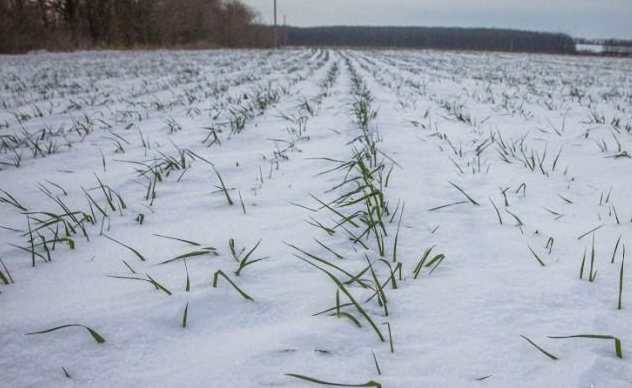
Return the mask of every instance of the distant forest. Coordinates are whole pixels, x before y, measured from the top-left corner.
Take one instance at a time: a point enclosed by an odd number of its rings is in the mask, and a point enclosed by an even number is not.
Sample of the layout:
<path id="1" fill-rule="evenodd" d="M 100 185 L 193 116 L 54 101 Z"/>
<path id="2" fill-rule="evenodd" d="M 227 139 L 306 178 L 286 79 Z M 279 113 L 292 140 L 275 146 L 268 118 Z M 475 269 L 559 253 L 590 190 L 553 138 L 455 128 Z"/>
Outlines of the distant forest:
<path id="1" fill-rule="evenodd" d="M 576 43 L 584 44 L 599 45 L 617 47 L 632 47 L 632 40 L 612 39 L 591 39 L 577 38 Z"/>
<path id="2" fill-rule="evenodd" d="M 0 53 L 20 53 L 36 50 L 63 50 L 117 48 L 198 48 L 221 47 L 273 47 L 273 27 L 258 24 L 258 13 L 238 0 L 0 0 Z M 292 46 L 324 46 L 389 47 L 560 53 L 575 53 L 575 42 L 569 35 L 495 29 L 433 28 L 417 27 L 341 27 L 308 28 L 278 27 L 278 44 Z"/>
<path id="3" fill-rule="evenodd" d="M 65 50 L 92 48 L 181 47 L 237 47 L 270 45 L 271 40 L 268 29 L 254 24 L 257 14 L 244 4 L 234 0 L 0 0 L 0 52 L 9 53 L 25 52 L 38 49 Z"/>
<path id="4" fill-rule="evenodd" d="M 393 47 L 439 49 L 507 51 L 524 52 L 559 53 L 575 53 L 575 44 L 573 38 L 564 34 L 544 33 L 513 30 L 469 28 L 400 27 L 344 27 L 288 28 L 283 29 L 283 40 L 287 45 L 306 46 L 343 46 L 366 47 Z"/>

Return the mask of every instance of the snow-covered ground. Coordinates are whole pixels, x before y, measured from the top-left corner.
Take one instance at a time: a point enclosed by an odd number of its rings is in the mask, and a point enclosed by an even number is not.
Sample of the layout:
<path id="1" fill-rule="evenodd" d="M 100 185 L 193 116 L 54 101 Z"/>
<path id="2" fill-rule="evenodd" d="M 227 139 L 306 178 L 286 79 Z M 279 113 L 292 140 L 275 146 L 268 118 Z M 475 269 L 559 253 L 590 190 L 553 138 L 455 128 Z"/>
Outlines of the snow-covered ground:
<path id="1" fill-rule="evenodd" d="M 320 381 L 353 386 L 415 387 L 632 387 L 632 271 L 624 258 L 632 240 L 632 60 L 513 54 L 419 51 L 281 50 L 124 53 L 108 52 L 0 57 L 0 387 L 310 387 Z"/>
<path id="2" fill-rule="evenodd" d="M 576 47 L 577 51 L 581 52 L 598 53 L 603 53 L 603 52 L 606 48 L 602 45 L 592 44 L 577 44 Z"/>

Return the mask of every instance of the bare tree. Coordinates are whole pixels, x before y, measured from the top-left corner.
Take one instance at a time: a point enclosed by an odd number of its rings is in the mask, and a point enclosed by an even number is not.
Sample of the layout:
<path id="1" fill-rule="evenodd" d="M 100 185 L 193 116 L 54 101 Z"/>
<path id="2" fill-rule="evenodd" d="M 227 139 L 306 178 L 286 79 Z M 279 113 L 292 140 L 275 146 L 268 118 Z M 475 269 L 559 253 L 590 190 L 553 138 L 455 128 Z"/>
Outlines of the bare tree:
<path id="1" fill-rule="evenodd" d="M 173 46 L 184 47 L 192 45 L 209 47 L 222 46 L 233 47 L 252 46 L 266 44 L 262 36 L 268 31 L 254 25 L 257 13 L 237 0 L 0 0 L 0 52 L 21 52 L 39 48 L 58 49 L 154 46 L 169 47 Z"/>

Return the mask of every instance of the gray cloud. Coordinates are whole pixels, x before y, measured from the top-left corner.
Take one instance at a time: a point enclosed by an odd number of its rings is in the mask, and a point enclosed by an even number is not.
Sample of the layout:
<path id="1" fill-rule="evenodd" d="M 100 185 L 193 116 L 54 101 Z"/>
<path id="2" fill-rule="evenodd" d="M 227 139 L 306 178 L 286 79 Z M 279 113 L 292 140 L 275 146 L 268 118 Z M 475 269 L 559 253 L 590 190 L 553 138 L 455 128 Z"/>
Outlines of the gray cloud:
<path id="1" fill-rule="evenodd" d="M 565 32 L 577 37 L 602 38 L 617 38 L 632 39 L 632 0 L 443 0 L 277 0 L 279 7 L 279 19 L 283 22 L 283 15 L 287 15 L 288 24 L 299 26 L 338 25 L 401 25 L 511 28 L 559 32 Z M 241 0 L 260 12 L 262 21 L 268 23 L 272 21 L 272 8 L 273 0 Z"/>

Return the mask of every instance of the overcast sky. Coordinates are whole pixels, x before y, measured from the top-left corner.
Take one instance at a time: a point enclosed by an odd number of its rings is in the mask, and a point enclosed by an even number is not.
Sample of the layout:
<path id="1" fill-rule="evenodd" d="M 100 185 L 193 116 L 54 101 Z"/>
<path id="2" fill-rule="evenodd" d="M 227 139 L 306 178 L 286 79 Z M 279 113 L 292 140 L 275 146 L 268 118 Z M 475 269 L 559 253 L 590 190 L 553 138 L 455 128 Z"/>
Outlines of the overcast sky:
<path id="1" fill-rule="evenodd" d="M 396 25 L 509 28 L 567 33 L 575 37 L 632 39 L 632 0 L 278 0 L 279 23 L 283 23 L 283 15 L 286 15 L 288 24 L 298 26 L 340 25 Z M 254 8 L 259 12 L 264 23 L 272 23 L 273 0 L 240 0 Z"/>

